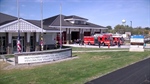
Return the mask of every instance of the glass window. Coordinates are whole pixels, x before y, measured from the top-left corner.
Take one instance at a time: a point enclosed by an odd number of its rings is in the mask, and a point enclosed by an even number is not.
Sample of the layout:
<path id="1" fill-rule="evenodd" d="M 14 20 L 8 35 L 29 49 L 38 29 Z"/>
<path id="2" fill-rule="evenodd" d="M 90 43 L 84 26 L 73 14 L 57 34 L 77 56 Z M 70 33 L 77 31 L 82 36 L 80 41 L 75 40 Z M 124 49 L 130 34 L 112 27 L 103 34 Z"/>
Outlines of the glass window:
<path id="1" fill-rule="evenodd" d="M 5 52 L 6 54 L 6 40 L 4 36 L 2 37 L 0 37 L 0 53 L 4 54 Z"/>

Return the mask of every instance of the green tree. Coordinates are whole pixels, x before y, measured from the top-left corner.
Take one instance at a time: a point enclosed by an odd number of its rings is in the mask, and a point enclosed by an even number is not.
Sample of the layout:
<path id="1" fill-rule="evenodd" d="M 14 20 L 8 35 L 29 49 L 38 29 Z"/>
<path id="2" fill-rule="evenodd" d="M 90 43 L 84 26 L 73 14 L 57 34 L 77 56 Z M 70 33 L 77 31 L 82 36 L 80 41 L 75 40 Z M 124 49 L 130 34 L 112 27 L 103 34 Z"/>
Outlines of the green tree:
<path id="1" fill-rule="evenodd" d="M 150 30 L 150 27 L 146 27 L 143 29 Z"/>
<path id="2" fill-rule="evenodd" d="M 110 26 L 105 26 L 108 28 L 107 32 L 112 33 L 113 33 L 112 27 Z"/>
<path id="3" fill-rule="evenodd" d="M 110 26 L 105 26 L 109 29 L 107 30 L 112 30 L 112 27 Z"/>
<path id="4" fill-rule="evenodd" d="M 140 27 L 135 27 L 137 28 L 133 28 L 132 34 L 136 34 L 147 35 L 149 32 L 149 28 L 148 27 L 144 28 Z"/>
<path id="5" fill-rule="evenodd" d="M 132 32 L 132 27 L 130 27 L 127 25 L 123 26 L 125 25 L 117 25 L 114 27 L 114 31 L 118 33 L 123 34 L 126 32 Z"/>
<path id="6" fill-rule="evenodd" d="M 114 31 L 117 33 L 118 33 L 122 34 L 125 33 L 125 27 L 122 25 L 117 25 L 114 27 Z"/>

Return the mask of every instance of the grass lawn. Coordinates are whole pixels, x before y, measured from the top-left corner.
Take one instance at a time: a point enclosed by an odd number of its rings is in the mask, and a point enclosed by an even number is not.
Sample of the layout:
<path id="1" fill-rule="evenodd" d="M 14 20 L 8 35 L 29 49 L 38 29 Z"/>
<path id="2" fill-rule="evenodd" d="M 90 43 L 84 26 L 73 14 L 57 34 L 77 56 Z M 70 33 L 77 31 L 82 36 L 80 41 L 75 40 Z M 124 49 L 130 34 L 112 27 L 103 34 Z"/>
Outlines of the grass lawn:
<path id="1" fill-rule="evenodd" d="M 0 84 L 84 84 L 84 83 L 102 75 L 106 74 L 108 72 L 113 71 L 119 68 L 126 66 L 131 63 L 136 62 L 149 56 L 150 56 L 150 55 L 149 51 L 141 52 L 134 52 L 123 51 L 119 52 L 95 52 L 77 53 L 73 53 L 73 55 L 77 55 L 79 58 L 72 60 L 62 62 L 53 64 L 49 64 L 41 66 L 33 67 L 35 68 L 24 69 L 6 70 L 0 70 Z"/>
<path id="2" fill-rule="evenodd" d="M 120 48 L 108 48 L 110 49 L 106 48 L 88 48 L 80 47 L 82 48 L 75 47 L 71 47 L 72 49 L 72 51 L 85 51 L 98 50 L 120 50 Z M 121 50 L 130 50 L 126 48 L 125 48 L 121 48 Z"/>

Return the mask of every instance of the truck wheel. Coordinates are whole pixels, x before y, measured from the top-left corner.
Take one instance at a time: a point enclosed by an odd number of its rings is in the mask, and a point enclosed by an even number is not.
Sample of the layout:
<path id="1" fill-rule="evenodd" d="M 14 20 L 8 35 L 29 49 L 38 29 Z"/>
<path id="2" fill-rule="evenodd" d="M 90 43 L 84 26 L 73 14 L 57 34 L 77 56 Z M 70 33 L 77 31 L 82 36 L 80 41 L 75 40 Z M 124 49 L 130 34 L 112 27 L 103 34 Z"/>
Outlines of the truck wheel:
<path id="1" fill-rule="evenodd" d="M 90 41 L 88 44 L 89 45 L 91 45 Z"/>

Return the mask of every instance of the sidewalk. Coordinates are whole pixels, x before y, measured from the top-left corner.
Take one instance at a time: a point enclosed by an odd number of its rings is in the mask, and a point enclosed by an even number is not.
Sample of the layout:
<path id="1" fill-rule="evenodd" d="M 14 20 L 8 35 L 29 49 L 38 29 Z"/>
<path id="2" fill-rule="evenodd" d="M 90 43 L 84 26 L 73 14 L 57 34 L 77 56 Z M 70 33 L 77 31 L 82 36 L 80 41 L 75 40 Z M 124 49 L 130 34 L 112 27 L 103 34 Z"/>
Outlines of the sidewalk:
<path id="1" fill-rule="evenodd" d="M 73 44 L 63 44 L 63 46 L 78 47 L 89 48 L 99 48 L 99 46 L 97 45 L 85 45 Z M 118 48 L 128 48 L 130 47 L 126 45 L 125 45 L 123 45 Z M 108 48 L 117 48 L 119 47 L 117 46 L 111 46 Z M 109 47 L 107 46 L 100 46 L 100 48 L 107 48 Z"/>
<path id="2" fill-rule="evenodd" d="M 86 45 L 72 44 L 63 44 L 63 46 L 77 47 L 86 48 L 99 48 L 99 46 L 97 45 Z M 130 47 L 130 45 L 121 45 L 119 48 L 124 48 L 129 49 Z M 145 47 L 145 48 L 150 49 L 150 45 L 148 43 Z M 115 46 L 111 46 L 108 48 L 117 48 L 119 47 L 117 45 Z M 100 48 L 107 48 L 109 47 L 107 46 L 100 46 Z"/>
<path id="3" fill-rule="evenodd" d="M 91 50 L 89 51 L 71 51 L 74 52 L 111 52 L 124 51 L 130 51 L 128 50 Z"/>

